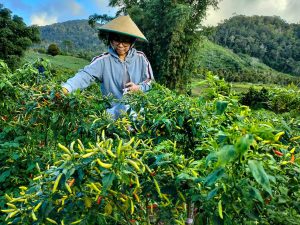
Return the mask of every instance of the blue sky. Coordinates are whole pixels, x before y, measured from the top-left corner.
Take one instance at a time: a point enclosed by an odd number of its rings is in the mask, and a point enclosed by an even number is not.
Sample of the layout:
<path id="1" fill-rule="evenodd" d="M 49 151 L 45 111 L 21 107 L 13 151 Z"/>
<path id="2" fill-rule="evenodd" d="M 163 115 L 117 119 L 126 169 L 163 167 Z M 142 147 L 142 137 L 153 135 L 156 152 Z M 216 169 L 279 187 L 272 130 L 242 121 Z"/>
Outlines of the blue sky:
<path id="1" fill-rule="evenodd" d="M 37 24 L 38 25 L 45 25 L 69 20 L 80 19 L 87 19 L 89 15 L 91 15 L 95 13 L 100 14 L 104 14 L 115 15 L 116 9 L 108 6 L 108 0 L 4 0 L 0 0 L 0 3 L 4 5 L 4 7 L 8 8 L 15 14 L 22 17 L 27 25 Z"/>
<path id="2" fill-rule="evenodd" d="M 96 13 L 99 14 L 105 14 L 114 15 L 117 10 L 114 8 L 108 7 L 109 0 L 0 0 L 3 5 L 14 12 L 12 13 L 22 17 L 27 25 L 37 24 L 38 25 L 44 25 L 76 19 L 87 19 L 89 15 Z M 215 25 L 223 20 L 231 17 L 236 14 L 241 14 L 250 16 L 253 15 L 262 15 L 271 16 L 276 15 L 291 23 L 300 23 L 300 0 L 222 0 L 218 10 L 209 9 L 207 18 L 204 22 L 205 25 Z"/>

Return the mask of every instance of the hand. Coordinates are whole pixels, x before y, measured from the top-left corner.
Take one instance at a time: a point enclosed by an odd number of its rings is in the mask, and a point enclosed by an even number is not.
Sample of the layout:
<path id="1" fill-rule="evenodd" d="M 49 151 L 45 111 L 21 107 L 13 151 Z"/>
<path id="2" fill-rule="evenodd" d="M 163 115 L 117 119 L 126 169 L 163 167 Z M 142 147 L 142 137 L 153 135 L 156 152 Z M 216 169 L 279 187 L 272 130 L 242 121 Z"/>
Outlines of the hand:
<path id="1" fill-rule="evenodd" d="M 126 89 L 127 87 L 130 92 L 135 92 L 140 90 L 140 86 L 133 83 L 134 82 L 130 82 L 125 85 L 126 87 Z"/>
<path id="2" fill-rule="evenodd" d="M 69 91 L 65 88 L 63 86 L 62 91 L 65 95 L 69 93 Z"/>

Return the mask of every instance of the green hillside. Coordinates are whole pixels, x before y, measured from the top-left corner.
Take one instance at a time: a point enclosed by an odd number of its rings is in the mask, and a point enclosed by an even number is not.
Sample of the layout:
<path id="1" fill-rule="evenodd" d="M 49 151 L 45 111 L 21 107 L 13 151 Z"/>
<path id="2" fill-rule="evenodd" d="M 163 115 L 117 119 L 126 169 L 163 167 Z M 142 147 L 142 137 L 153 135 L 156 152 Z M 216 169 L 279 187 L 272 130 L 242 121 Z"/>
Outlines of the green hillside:
<path id="1" fill-rule="evenodd" d="M 196 72 L 195 77 L 200 77 L 207 71 L 212 71 L 221 77 L 228 81 L 233 82 L 240 82 L 263 83 L 269 83 L 285 85 L 294 82 L 292 83 L 298 84 L 300 81 L 300 79 L 291 75 L 282 73 L 275 70 L 262 63 L 259 59 L 251 57 L 247 55 L 243 54 L 236 54 L 231 50 L 223 47 L 219 45 L 215 44 L 205 38 L 202 45 L 199 49 L 197 57 L 195 60 L 198 65 L 199 70 Z"/>
<path id="2" fill-rule="evenodd" d="M 238 55 L 234 53 L 230 50 L 219 45 L 215 44 L 210 41 L 205 39 L 201 48 L 199 52 L 199 58 L 200 66 L 205 67 L 212 70 L 219 69 L 233 70 L 238 72 L 247 69 L 254 70 L 254 69 L 262 71 L 268 71 L 275 72 L 274 70 L 259 61 L 258 59 L 250 57 L 246 55 Z"/>
<path id="3" fill-rule="evenodd" d="M 49 55 L 40 53 L 33 51 L 32 52 L 31 50 L 26 52 L 24 59 L 25 62 L 32 62 L 40 58 L 46 59 L 50 61 L 53 68 L 58 69 L 66 69 L 74 71 L 76 71 L 81 68 L 82 68 L 86 65 L 89 64 L 89 61 L 85 59 L 79 58 L 72 56 L 68 56 L 60 55 L 54 56 L 54 57 Z"/>

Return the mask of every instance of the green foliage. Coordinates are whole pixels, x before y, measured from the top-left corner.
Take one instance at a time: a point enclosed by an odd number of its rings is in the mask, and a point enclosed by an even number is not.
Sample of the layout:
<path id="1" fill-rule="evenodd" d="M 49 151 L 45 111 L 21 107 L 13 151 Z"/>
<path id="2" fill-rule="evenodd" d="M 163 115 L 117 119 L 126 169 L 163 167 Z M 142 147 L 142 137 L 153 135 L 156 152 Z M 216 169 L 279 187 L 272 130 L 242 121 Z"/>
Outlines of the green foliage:
<path id="1" fill-rule="evenodd" d="M 289 73 L 298 76 L 300 75 L 300 39 L 298 33 L 300 25 L 298 24 L 289 24 L 277 16 L 270 17 L 262 16 L 256 16 L 248 17 L 240 15 L 231 18 L 222 23 L 217 26 L 211 38 L 217 43 L 223 46 L 225 46 L 237 53 L 243 53 L 259 59 L 272 68 L 285 73 Z"/>
<path id="2" fill-rule="evenodd" d="M 53 43 L 49 45 L 47 50 L 47 54 L 54 56 L 58 55 L 60 53 L 60 49 L 59 48 L 56 44 Z"/>
<path id="3" fill-rule="evenodd" d="M 248 162 L 249 168 L 252 173 L 253 176 L 257 182 L 261 185 L 262 185 L 263 189 L 269 193 L 272 197 L 272 193 L 270 183 L 268 176 L 263 167 L 261 162 L 259 162 L 255 160 L 249 160 Z"/>
<path id="4" fill-rule="evenodd" d="M 286 88 L 274 88 L 271 95 L 270 100 L 271 109 L 276 112 L 280 113 L 287 112 L 293 112 L 293 114 L 298 115 L 300 111 L 300 92 L 298 88 L 294 86 L 290 86 Z"/>
<path id="5" fill-rule="evenodd" d="M 267 89 L 263 88 L 260 90 L 259 91 L 255 89 L 252 87 L 251 86 L 247 93 L 243 94 L 240 101 L 243 105 L 251 106 L 249 107 L 256 109 L 263 108 L 268 109 L 269 107 L 269 103 L 270 97 L 269 93 Z"/>
<path id="6" fill-rule="evenodd" d="M 85 104 L 86 97 L 98 104 L 94 112 L 96 114 L 104 109 L 103 102 L 98 105 L 99 96 L 96 97 L 82 94 L 78 95 L 66 96 L 59 92 L 60 88 L 57 84 L 51 82 L 52 75 L 47 61 L 43 60 L 30 64 L 25 64 L 20 70 L 18 68 L 12 75 L 3 61 L 0 68 L 1 74 L 0 92 L 1 94 L 0 143 L 1 153 L 1 162 L 0 171 L 4 174 L 1 179 L 6 179 L 6 183 L 1 183 L 1 192 L 10 187 L 8 185 L 13 179 L 17 183 L 23 184 L 27 182 L 31 173 L 33 173 L 32 165 L 43 159 L 47 160 L 47 154 L 53 154 L 49 152 L 56 144 L 60 140 L 63 142 L 67 140 L 72 140 L 79 137 L 86 132 L 86 124 L 89 120 L 86 113 L 91 116 L 91 111 Z M 45 68 L 45 72 L 41 75 L 36 68 L 41 65 Z M 63 127 L 67 128 L 70 132 L 66 133 Z M 39 146 L 35 149 L 29 146 L 33 145 Z M 93 92 L 97 93 L 100 89 L 96 88 Z"/>
<path id="7" fill-rule="evenodd" d="M 33 26 L 27 27 L 22 18 L 16 15 L 12 15 L 12 13 L 9 9 L 5 8 L 0 3 L 0 59 L 3 59 L 8 65 L 12 69 L 17 68 L 20 64 L 20 59 L 23 55 L 25 50 L 29 48 L 33 43 L 39 42 L 39 31 L 37 27 Z"/>
<path id="8" fill-rule="evenodd" d="M 231 84 L 227 83 L 224 79 L 220 79 L 217 75 L 216 77 L 212 72 L 208 72 L 204 74 L 204 79 L 201 80 L 193 83 L 193 88 L 199 87 L 203 90 L 200 96 L 206 99 L 213 99 L 219 96 L 220 95 L 229 96 L 231 93 Z"/>
<path id="9" fill-rule="evenodd" d="M 300 134 L 299 117 L 292 118 L 287 115 L 283 116 L 267 111 L 251 111 L 249 107 L 240 104 L 225 81 L 207 73 L 207 82 L 211 89 L 210 95 L 194 98 L 177 94 L 154 82 L 152 90 L 146 93 L 128 94 L 120 101 L 131 106 L 131 111 L 124 112 L 119 119 L 113 121 L 105 111 L 107 99 L 102 98 L 98 87 L 94 86 L 87 90 L 70 94 L 66 96 L 59 91 L 60 87 L 46 79 L 34 84 L 26 84 L 32 81 L 30 70 L 26 70 L 27 65 L 18 74 L 28 73 L 28 80 L 23 76 L 16 76 L 9 71 L 4 63 L 0 63 L 0 71 L 6 79 L 3 86 L 11 87 L 12 93 L 5 96 L 4 105 L 0 105 L 2 115 L 0 119 L 0 146 L 1 150 L 0 163 L 0 205 L 2 212 L 0 219 L 1 223 L 24 224 L 131 224 L 183 224 L 189 214 L 196 224 L 253 224 L 258 222 L 264 224 L 300 224 L 299 192 Z M 195 218 L 190 209 L 194 205 Z"/>
<path id="10" fill-rule="evenodd" d="M 300 93 L 298 88 L 294 86 L 290 86 L 286 88 L 267 88 L 269 89 L 264 88 L 257 90 L 252 87 L 247 91 L 249 92 L 242 94 L 240 101 L 241 103 L 250 107 L 256 109 L 262 108 L 269 109 L 277 113 L 283 113 L 287 112 L 291 113 L 291 116 L 299 114 L 300 107 Z"/>

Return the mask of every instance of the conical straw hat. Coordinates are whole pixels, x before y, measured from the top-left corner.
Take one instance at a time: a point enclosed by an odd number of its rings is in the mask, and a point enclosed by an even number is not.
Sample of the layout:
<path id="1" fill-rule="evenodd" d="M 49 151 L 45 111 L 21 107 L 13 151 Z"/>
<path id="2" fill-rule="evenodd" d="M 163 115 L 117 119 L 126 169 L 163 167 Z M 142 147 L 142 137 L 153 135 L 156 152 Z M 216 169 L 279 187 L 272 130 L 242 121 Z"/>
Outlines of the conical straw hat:
<path id="1" fill-rule="evenodd" d="M 112 32 L 121 34 L 134 37 L 144 41 L 148 41 L 141 31 L 139 29 L 132 19 L 128 15 L 126 16 L 120 16 L 107 23 L 99 28 L 100 31 Z"/>

